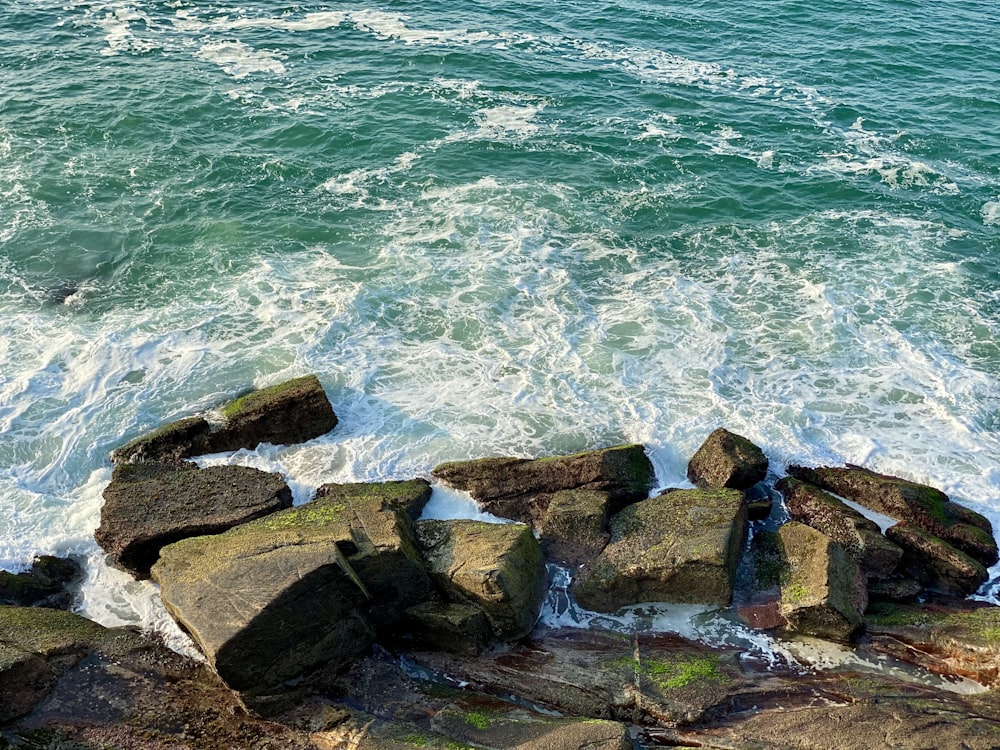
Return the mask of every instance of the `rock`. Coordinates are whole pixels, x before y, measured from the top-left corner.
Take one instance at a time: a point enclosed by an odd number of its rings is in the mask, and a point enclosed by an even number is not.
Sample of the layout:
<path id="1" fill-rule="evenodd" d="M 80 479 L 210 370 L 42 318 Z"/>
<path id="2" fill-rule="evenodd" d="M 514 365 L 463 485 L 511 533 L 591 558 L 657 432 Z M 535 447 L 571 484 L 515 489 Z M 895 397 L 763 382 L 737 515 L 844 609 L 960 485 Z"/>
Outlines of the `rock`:
<path id="1" fill-rule="evenodd" d="M 492 750 L 506 750 L 513 747 L 522 750 L 632 750 L 633 746 L 626 726 L 618 722 L 532 715 L 512 707 L 502 710 L 464 710 L 456 706 L 449 706 L 435 714 L 431 721 L 431 727 L 439 734 L 463 745 Z"/>
<path id="2" fill-rule="evenodd" d="M 220 466 L 200 469 L 192 462 L 174 463 L 122 464 L 116 467 L 110 483 L 105 489 L 100 525 L 93 536 L 110 557 L 114 564 L 141 579 L 148 578 L 150 569 L 163 546 L 191 536 L 218 533 L 237 525 L 292 505 L 291 491 L 279 475 L 239 466 Z"/>
<path id="3" fill-rule="evenodd" d="M 867 593 L 863 577 L 857 563 L 835 542 L 819 531 L 799 522 L 789 522 L 778 530 L 786 565 L 781 582 L 781 614 L 788 622 L 788 630 L 837 641 L 848 641 L 858 633 L 864 624 L 862 614 L 867 604 Z"/>
<path id="4" fill-rule="evenodd" d="M 916 600 L 924 591 L 923 585 L 917 580 L 901 574 L 896 574 L 888 579 L 882 580 L 870 580 L 868 584 L 869 601 L 908 602 Z"/>
<path id="5" fill-rule="evenodd" d="M 482 608 L 471 604 L 427 602 L 406 609 L 404 626 L 401 630 L 403 645 L 424 650 L 442 650 L 454 653 L 475 656 L 482 652 L 493 640 L 492 628 Z"/>
<path id="6" fill-rule="evenodd" d="M 847 498 L 868 508 L 925 531 L 953 545 L 987 567 L 998 562 L 997 546 L 989 520 L 973 511 L 950 501 L 946 494 L 934 488 L 892 476 L 880 474 L 863 468 L 850 465 L 844 468 L 824 467 L 813 469 L 797 466 L 788 466 L 788 474 L 796 478 Z"/>
<path id="7" fill-rule="evenodd" d="M 170 614 L 187 631 L 223 680 L 256 707 L 267 712 L 281 708 L 283 696 L 312 689 L 365 652 L 374 640 L 374 629 L 364 613 L 370 596 L 341 550 L 350 531 L 343 505 L 319 500 L 247 523 L 219 535 L 189 538 L 163 548 L 160 559 L 152 568 L 152 578 L 161 585 L 161 596 Z M 357 548 L 367 554 L 371 545 L 366 539 Z"/>
<path id="8" fill-rule="evenodd" d="M 497 638 L 508 641 L 520 638 L 529 633 L 538 617 L 545 589 L 545 567 L 541 550 L 529 527 L 522 524 L 489 524 L 476 521 L 459 520 L 455 521 L 420 521 L 415 526 L 418 542 L 433 578 L 452 602 L 474 604 L 482 609 Z"/>
<path id="9" fill-rule="evenodd" d="M 452 486 L 468 492 L 489 512 L 502 517 L 533 524 L 541 518 L 553 494 L 561 490 L 584 489 L 608 492 L 611 499 L 613 512 L 627 504 L 647 497 L 654 479 L 653 468 L 641 445 L 625 445 L 566 456 L 558 456 L 534 460 L 514 458 L 490 458 L 441 464 L 431 474 Z"/>
<path id="10" fill-rule="evenodd" d="M 577 566 L 593 558 L 605 547 L 610 537 L 607 528 L 607 509 L 611 498 L 607 492 L 595 490 L 563 490 L 552 495 L 551 499 L 538 524 L 539 540 L 547 559 L 569 566 Z"/>
<path id="11" fill-rule="evenodd" d="M 699 487 L 708 488 L 727 488 L 744 490 L 765 479 L 768 467 L 768 461 L 761 449 L 745 438 L 730 432 L 721 427 L 711 433 L 692 458 L 687 469 L 688 478 Z"/>
<path id="12" fill-rule="evenodd" d="M 582 567 L 570 589 L 582 606 L 598 611 L 613 612 L 626 605 L 650 601 L 728 605 L 732 597 L 736 570 L 747 528 L 746 508 L 742 493 L 735 489 L 673 491 L 629 506 L 611 519 L 611 542 L 597 557 Z"/>
<path id="13" fill-rule="evenodd" d="M 379 634 L 391 631 L 406 608 L 433 599 L 435 592 L 416 545 L 412 520 L 420 515 L 430 495 L 430 486 L 424 479 L 379 483 L 325 484 L 318 488 L 313 502 L 331 516 L 326 521 L 327 531 L 356 573 L 369 597 L 367 614 Z M 333 519 L 333 512 L 339 516 L 339 526 Z"/>
<path id="14" fill-rule="evenodd" d="M 117 465 L 124 464 L 158 462 L 176 462 L 184 458 L 209 452 L 208 437 L 212 427 L 204 417 L 189 417 L 165 425 L 137 438 L 111 452 L 111 461 Z"/>
<path id="15" fill-rule="evenodd" d="M 988 579 L 988 572 L 982 564 L 957 548 L 921 528 L 905 523 L 900 523 L 887 529 L 886 537 L 903 549 L 904 554 L 899 567 L 900 573 L 919 581 L 930 590 L 948 595 L 967 596 L 975 592 Z"/>
<path id="16" fill-rule="evenodd" d="M 847 553 L 858 563 L 865 577 L 883 580 L 889 577 L 895 570 L 902 556 L 902 549 L 885 538 L 878 525 L 844 503 L 836 497 L 814 486 L 791 477 L 785 477 L 776 484 L 776 488 L 784 495 L 788 511 L 793 519 L 811 526 L 842 546 Z"/>
<path id="17" fill-rule="evenodd" d="M 748 520 L 753 521 L 757 521 L 765 519 L 769 517 L 774 506 L 774 494 L 771 489 L 762 483 L 758 483 L 744 491 L 748 509 Z"/>
<path id="18" fill-rule="evenodd" d="M 266 388 L 251 392 L 222 406 L 223 428 L 212 433 L 210 441 L 213 451 L 228 451 L 242 448 L 253 449 L 260 443 L 285 444 L 298 444 L 323 435 L 335 428 L 339 422 L 316 375 L 308 375 Z"/>
<path id="19" fill-rule="evenodd" d="M 203 416 L 192 416 L 160 427 L 127 443 L 112 452 L 111 459 L 115 464 L 161 462 L 170 463 L 201 454 L 256 448 L 259 443 L 296 444 L 321 436 L 335 428 L 338 420 L 316 375 L 308 375 L 267 388 L 251 392 L 221 406 L 222 424 L 214 426 Z"/>
<path id="20" fill-rule="evenodd" d="M 937 674 L 966 677 L 991 688 L 1000 687 L 1000 607 L 979 602 L 958 600 L 940 604 L 916 604 L 908 605 L 881 603 L 870 606 L 866 613 L 870 648 L 876 652 L 911 663 Z"/>
<path id="21" fill-rule="evenodd" d="M 0 605 L 34 606 L 61 609 L 69 609 L 72 603 L 72 595 L 66 588 L 83 578 L 83 572 L 76 560 L 51 556 L 40 556 L 35 558 L 29 571 L 17 574 L 0 571 Z"/>
<path id="22" fill-rule="evenodd" d="M 315 750 L 307 734 L 248 715 L 239 701 L 206 666 L 170 651 L 159 639 L 129 628 L 105 628 L 69 612 L 39 608 L 0 607 L 0 722 L 4 726 L 0 747 L 76 750 L 95 748 L 178 750 L 216 750 L 223 747 L 253 748 L 258 750 Z"/>

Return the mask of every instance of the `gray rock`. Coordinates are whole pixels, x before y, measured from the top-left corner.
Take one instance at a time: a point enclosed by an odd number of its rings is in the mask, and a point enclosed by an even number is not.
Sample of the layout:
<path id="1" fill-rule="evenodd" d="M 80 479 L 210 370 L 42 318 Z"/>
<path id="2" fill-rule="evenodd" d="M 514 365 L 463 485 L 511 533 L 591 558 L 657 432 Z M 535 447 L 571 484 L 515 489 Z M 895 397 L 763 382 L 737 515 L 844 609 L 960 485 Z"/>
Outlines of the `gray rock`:
<path id="1" fill-rule="evenodd" d="M 190 635 L 224 681 L 254 705 L 265 706 L 276 697 L 323 683 L 326 676 L 346 667 L 373 643 L 374 629 L 364 613 L 370 596 L 340 548 L 350 527 L 345 523 L 343 507 L 320 500 L 244 524 L 219 535 L 189 538 L 163 548 L 151 574 L 161 587 L 161 596 L 169 612 Z"/>
<path id="2" fill-rule="evenodd" d="M 607 492 L 595 490 L 564 490 L 553 494 L 537 526 L 540 542 L 547 559 L 571 566 L 577 566 L 593 558 L 605 547 L 610 538 L 607 526 L 610 497 Z"/>
<path id="3" fill-rule="evenodd" d="M 660 601 L 727 605 L 731 602 L 737 565 L 746 536 L 747 523 L 746 508 L 742 493 L 736 490 L 676 490 L 629 506 L 611 519 L 611 542 L 597 557 L 583 566 L 574 579 L 571 590 L 581 604 L 596 611 L 613 612 L 626 605 L 649 601 Z"/>
<path id="4" fill-rule="evenodd" d="M 841 546 L 819 531 L 807 525 L 793 521 L 782 526 L 778 531 L 786 566 L 782 576 L 780 613 L 788 623 L 788 630 L 837 641 L 848 641 L 858 633 L 864 624 L 862 613 L 867 605 L 867 590 L 859 567 Z"/>
<path id="5" fill-rule="evenodd" d="M 482 652 L 493 640 L 492 628 L 481 607 L 469 604 L 454 603 L 427 602 L 406 609 L 402 642 L 406 646 L 423 650 L 441 650 L 453 653 L 474 656 Z"/>
<path id="6" fill-rule="evenodd" d="M 529 527 L 523 524 L 489 524 L 476 521 L 458 520 L 454 521 L 420 521 L 415 527 L 419 544 L 434 580 L 452 602 L 474 604 L 483 610 L 497 638 L 509 641 L 523 637 L 530 632 L 539 614 L 545 588 L 545 567 L 541 550 Z"/>
<path id="7" fill-rule="evenodd" d="M 711 433 L 692 458 L 687 469 L 688 478 L 699 487 L 710 488 L 727 488 L 744 490 L 765 479 L 768 467 L 768 460 L 759 447 L 747 439 L 719 427 Z"/>
<path id="8" fill-rule="evenodd" d="M 201 469 L 189 462 L 174 463 L 122 464 L 116 467 L 110 483 L 105 489 L 100 524 L 94 535 L 98 543 L 109 555 L 114 564 L 141 579 L 148 578 L 150 569 L 163 546 L 191 536 L 219 533 L 239 524 L 291 506 L 291 492 L 280 475 L 260 471 L 249 467 L 223 466 Z"/>
<path id="9" fill-rule="evenodd" d="M 499 516 L 533 524 L 540 520 L 553 494 L 562 490 L 585 489 L 607 492 L 612 500 L 611 512 L 648 496 L 654 477 L 653 468 L 641 445 L 626 445 L 569 455 L 530 460 L 515 458 L 490 458 L 441 464 L 431 474 L 452 486 L 468 492 L 488 511 Z"/>

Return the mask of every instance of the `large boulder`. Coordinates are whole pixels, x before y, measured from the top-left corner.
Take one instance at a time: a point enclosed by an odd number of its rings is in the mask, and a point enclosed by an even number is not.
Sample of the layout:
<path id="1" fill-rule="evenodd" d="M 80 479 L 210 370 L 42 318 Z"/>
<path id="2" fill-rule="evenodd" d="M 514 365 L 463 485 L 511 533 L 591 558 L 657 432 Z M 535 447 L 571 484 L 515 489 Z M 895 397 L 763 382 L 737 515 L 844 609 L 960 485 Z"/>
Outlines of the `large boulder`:
<path id="1" fill-rule="evenodd" d="M 502 517 L 534 524 L 541 518 L 553 494 L 562 490 L 583 489 L 607 492 L 611 500 L 612 512 L 627 504 L 647 497 L 654 480 L 653 468 L 641 445 L 625 445 L 569 455 L 537 459 L 505 458 L 490 458 L 441 464 L 431 471 L 433 476 L 454 487 L 468 492 L 489 512 Z"/>
<path id="2" fill-rule="evenodd" d="M 895 570 L 902 556 L 902 549 L 884 537 L 878 525 L 844 503 L 838 498 L 814 486 L 791 477 L 784 477 L 775 485 L 785 498 L 786 506 L 793 520 L 802 522 L 820 531 L 835 542 L 839 543 L 858 564 L 866 577 L 882 580 L 889 578 Z"/>
<path id="3" fill-rule="evenodd" d="M 161 597 L 172 616 L 186 630 L 223 680 L 261 710 L 297 687 L 306 688 L 348 665 L 374 641 L 374 629 L 364 613 L 369 598 L 365 588 L 337 545 L 344 539 L 342 511 L 318 501 L 242 525 L 220 535 L 190 538 L 165 547 L 151 574 L 161 587 Z"/>
<path id="4" fill-rule="evenodd" d="M 467 520 L 437 521 L 419 521 L 415 526 L 418 542 L 433 578 L 452 602 L 474 604 L 483 610 L 497 639 L 510 641 L 523 637 L 530 632 L 539 614 L 544 595 L 546 571 L 541 550 L 530 528 L 523 524 L 492 524 Z"/>
<path id="5" fill-rule="evenodd" d="M 649 601 L 660 601 L 727 605 L 731 602 L 737 565 L 747 530 L 746 506 L 741 492 L 727 489 L 697 490 L 674 491 L 628 506 L 611 519 L 611 541 L 598 556 L 583 566 L 574 579 L 571 590 L 581 604 L 596 611 L 613 612 L 626 605 Z"/>
<path id="6" fill-rule="evenodd" d="M 152 571 L 168 610 L 189 633 L 223 679 L 263 711 L 296 684 L 305 689 L 321 685 L 370 646 L 378 629 L 392 629 L 407 608 L 434 597 L 434 590 L 414 543 L 409 511 L 429 494 L 426 481 L 323 486 L 312 502 L 247 523 L 219 535 L 193 538 L 165 547 Z"/>
<path id="7" fill-rule="evenodd" d="M 327 522 L 327 532 L 344 555 L 366 590 L 369 598 L 367 613 L 379 634 L 392 630 L 406 609 L 434 598 L 435 592 L 417 547 L 413 529 L 413 520 L 419 516 L 431 493 L 430 485 L 422 479 L 375 483 L 325 484 L 318 488 L 313 502 L 325 512 L 337 513 L 339 524 L 331 516 Z"/>
<path id="8" fill-rule="evenodd" d="M 610 537 L 607 527 L 610 497 L 607 492 L 596 490 L 564 490 L 553 494 L 549 503 L 537 525 L 540 541 L 547 559 L 571 566 L 577 566 L 593 558 L 605 547 Z"/>
<path id="9" fill-rule="evenodd" d="M 316 375 L 308 375 L 266 388 L 250 392 L 219 407 L 220 424 L 214 424 L 202 416 L 192 416 L 162 426 L 129 442 L 113 451 L 110 457 L 115 464 L 157 462 L 175 462 L 181 459 L 202 454 L 255 448 L 259 443 L 296 444 L 318 437 L 332 430 L 339 423 L 332 407 Z"/>
<path id="10" fill-rule="evenodd" d="M 218 533 L 237 525 L 291 506 L 292 498 L 289 488 L 279 475 L 247 467 L 222 466 L 200 469 L 191 462 L 171 463 L 121 464 L 115 468 L 111 481 L 105 489 L 100 524 L 94 535 L 114 564 L 141 579 L 146 578 L 162 547 L 187 537 Z"/>
<path id="11" fill-rule="evenodd" d="M 301 443 L 323 435 L 336 427 L 338 420 L 316 375 L 308 375 L 246 394 L 222 406 L 221 413 L 224 423 L 221 429 L 213 432 L 210 442 L 213 451 L 227 451 L 243 448 L 254 449 L 259 443 L 288 444 Z"/>
<path id="12" fill-rule="evenodd" d="M 980 562 L 956 547 L 919 527 L 904 522 L 891 527 L 886 532 L 886 537 L 904 551 L 899 567 L 901 573 L 918 581 L 929 590 L 947 595 L 967 596 L 975 592 L 988 579 L 988 572 Z"/>
<path id="13" fill-rule="evenodd" d="M 0 605 L 34 606 L 61 609 L 69 609 L 72 603 L 72 595 L 68 587 L 83 578 L 83 571 L 79 563 L 72 559 L 44 555 L 35 558 L 30 570 L 16 574 L 0 570 Z"/>
<path id="14" fill-rule="evenodd" d="M 768 467 L 768 460 L 760 448 L 744 437 L 735 434 L 723 428 L 718 428 L 711 433 L 694 455 L 688 465 L 687 474 L 691 482 L 700 487 L 707 488 L 727 488 L 744 490 L 765 479 Z"/>
<path id="15" fill-rule="evenodd" d="M 849 465 L 845 467 L 821 467 L 814 469 L 798 466 L 788 466 L 788 474 L 796 478 L 842 496 L 865 507 L 920 529 L 949 543 L 987 567 L 998 562 L 998 550 L 990 522 L 985 517 L 951 501 L 946 494 L 937 489 L 897 477 L 877 473 L 860 467 Z"/>
<path id="16" fill-rule="evenodd" d="M 781 577 L 781 599 L 780 612 L 792 631 L 837 641 L 848 641 L 860 631 L 864 623 L 862 614 L 867 604 L 867 593 L 864 579 L 858 565 L 841 546 L 819 531 L 807 525 L 793 521 L 782 526 L 778 533 L 784 557 L 784 567 Z"/>

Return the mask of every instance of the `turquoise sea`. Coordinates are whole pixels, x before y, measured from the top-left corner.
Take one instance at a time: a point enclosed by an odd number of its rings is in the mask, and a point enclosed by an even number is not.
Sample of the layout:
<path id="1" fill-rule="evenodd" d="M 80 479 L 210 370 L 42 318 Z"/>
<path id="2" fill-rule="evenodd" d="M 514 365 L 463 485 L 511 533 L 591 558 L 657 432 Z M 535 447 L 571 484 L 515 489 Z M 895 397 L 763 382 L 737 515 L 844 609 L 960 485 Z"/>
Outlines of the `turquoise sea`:
<path id="1" fill-rule="evenodd" d="M 107 567 L 93 540 L 113 446 L 148 429 L 213 405 L 249 388 L 316 371 L 343 423 L 331 434 L 307 445 L 211 458 L 281 470 L 302 502 L 320 482 L 421 476 L 444 460 L 502 454 L 537 456 L 631 441 L 645 443 L 663 487 L 683 482 L 686 462 L 711 429 L 723 425 L 761 444 L 779 475 L 787 463 L 853 463 L 931 483 L 1000 523 L 1000 31 L 995 3 L 978 0 L 555 2 L 195 3 L 188 0 L 0 0 L 0 567 L 19 570 L 37 553 L 78 554 L 89 560 L 82 611 L 103 622 L 166 626 L 153 589 Z M 995 599 L 1000 570 L 981 594 Z"/>

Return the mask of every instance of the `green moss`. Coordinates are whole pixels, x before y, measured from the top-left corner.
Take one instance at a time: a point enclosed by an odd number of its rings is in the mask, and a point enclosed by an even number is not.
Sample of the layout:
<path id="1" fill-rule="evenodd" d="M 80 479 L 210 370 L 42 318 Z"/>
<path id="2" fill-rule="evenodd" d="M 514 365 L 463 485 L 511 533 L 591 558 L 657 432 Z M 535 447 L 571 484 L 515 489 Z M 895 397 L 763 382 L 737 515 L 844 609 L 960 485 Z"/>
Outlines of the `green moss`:
<path id="1" fill-rule="evenodd" d="M 798 603 L 804 601 L 808 596 L 808 590 L 802 584 L 794 584 L 783 589 L 782 592 L 783 596 L 787 598 L 790 603 Z"/>
<path id="2" fill-rule="evenodd" d="M 47 654 L 97 643 L 103 640 L 108 632 L 106 628 L 90 620 L 66 611 L 32 607 L 0 606 L 0 640 L 8 641 L 34 653 Z"/>
<path id="3" fill-rule="evenodd" d="M 728 677 L 720 670 L 719 656 L 714 654 L 700 655 L 691 655 L 676 654 L 662 656 L 658 659 L 649 659 L 638 662 L 639 674 L 647 678 L 662 690 L 677 690 L 698 682 L 708 682 L 719 683 L 728 681 Z M 634 659 L 624 657 L 606 662 L 600 666 L 617 670 L 635 671 L 637 663 Z"/>
<path id="4" fill-rule="evenodd" d="M 481 712 L 472 711 L 465 714 L 462 717 L 465 722 L 479 730 L 484 730 L 490 727 L 493 722 L 492 718 Z"/>
<path id="5" fill-rule="evenodd" d="M 963 629 L 990 644 L 1000 644 L 1000 608 L 984 607 L 968 611 L 952 612 L 935 612 L 883 602 L 873 603 L 866 613 L 866 618 L 871 625 L 879 627 L 948 628 Z"/>
<path id="6" fill-rule="evenodd" d="M 713 655 L 700 657 L 695 657 L 683 660 L 659 661 L 643 661 L 643 671 L 662 688 L 673 690 L 685 687 L 692 683 L 701 681 L 718 682 L 724 682 L 727 678 L 719 671 L 719 658 Z"/>
<path id="7" fill-rule="evenodd" d="M 317 380 L 315 375 L 307 375 L 266 388 L 250 392 L 223 405 L 221 412 L 224 419 L 228 421 L 238 416 L 246 411 L 253 410 L 280 397 L 286 393 L 293 392 L 313 380 Z"/>
<path id="8" fill-rule="evenodd" d="M 303 528 L 340 522 L 345 522 L 344 513 L 348 507 L 345 503 L 327 502 L 321 499 L 301 506 L 269 515 L 248 524 L 243 528 L 252 529 L 265 529 L 271 531 L 290 528 Z"/>

